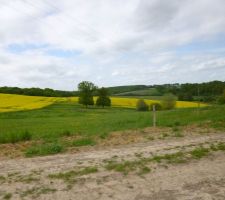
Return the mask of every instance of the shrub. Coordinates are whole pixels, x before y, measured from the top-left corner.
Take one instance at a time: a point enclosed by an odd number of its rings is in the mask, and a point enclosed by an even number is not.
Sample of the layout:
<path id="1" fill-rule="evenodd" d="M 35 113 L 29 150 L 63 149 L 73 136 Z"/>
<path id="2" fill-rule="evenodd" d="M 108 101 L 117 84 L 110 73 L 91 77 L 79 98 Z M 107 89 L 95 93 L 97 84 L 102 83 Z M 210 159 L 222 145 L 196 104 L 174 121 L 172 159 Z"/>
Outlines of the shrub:
<path id="1" fill-rule="evenodd" d="M 154 110 L 153 109 L 154 104 L 155 106 L 156 111 L 161 110 L 162 110 L 162 105 L 161 104 L 156 102 L 157 103 L 151 103 L 150 106 L 150 110 Z"/>
<path id="2" fill-rule="evenodd" d="M 149 107 L 143 99 L 140 99 L 137 101 L 136 108 L 138 111 L 148 111 L 149 109 Z"/>
<path id="3" fill-rule="evenodd" d="M 165 94 L 162 99 L 161 102 L 163 109 L 169 109 L 167 110 L 172 109 L 175 107 L 176 103 L 176 97 L 172 94 Z"/>

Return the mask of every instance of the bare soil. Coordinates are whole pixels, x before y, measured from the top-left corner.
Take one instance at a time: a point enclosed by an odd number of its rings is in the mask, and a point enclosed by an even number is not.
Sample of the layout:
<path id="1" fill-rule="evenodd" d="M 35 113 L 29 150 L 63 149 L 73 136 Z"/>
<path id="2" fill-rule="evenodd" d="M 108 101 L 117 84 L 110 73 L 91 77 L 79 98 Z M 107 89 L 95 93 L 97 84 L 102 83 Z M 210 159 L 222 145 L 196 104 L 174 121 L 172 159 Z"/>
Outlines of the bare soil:
<path id="1" fill-rule="evenodd" d="M 192 199 L 201 200 L 225 200 L 225 155 L 224 151 L 211 152 L 208 156 L 201 159 L 191 160 L 185 163 L 174 164 L 162 163 L 151 163 L 148 167 L 152 170 L 148 173 L 140 175 L 135 172 L 131 172 L 126 175 L 120 172 L 107 170 L 104 166 L 111 161 L 123 162 L 128 161 L 133 161 L 142 158 L 147 158 L 156 155 L 162 155 L 174 153 L 181 151 L 185 152 L 200 146 L 208 146 L 220 142 L 225 142 L 225 133 L 218 133 L 210 132 L 198 134 L 192 133 L 191 129 L 187 129 L 185 137 L 164 137 L 153 140 L 145 141 L 136 138 L 133 142 L 127 142 L 127 144 L 109 145 L 104 144 L 100 147 L 92 148 L 76 153 L 70 153 L 52 156 L 32 158 L 24 158 L 4 159 L 0 160 L 0 199 L 35 199 L 46 200 L 50 199 L 59 200 L 75 200 L 92 200 L 96 199 L 105 200 L 109 199 L 124 200 L 188 200 Z M 58 179 L 50 178 L 49 175 L 85 169 L 87 167 L 94 167 L 99 170 L 95 173 L 83 174 L 68 179 Z M 150 133 L 154 135 L 152 129 L 144 129 L 141 133 L 147 135 Z M 111 137 L 117 137 L 121 133 L 114 133 Z M 125 133 L 121 141 L 126 141 Z M 138 135 L 135 131 L 134 135 Z"/>

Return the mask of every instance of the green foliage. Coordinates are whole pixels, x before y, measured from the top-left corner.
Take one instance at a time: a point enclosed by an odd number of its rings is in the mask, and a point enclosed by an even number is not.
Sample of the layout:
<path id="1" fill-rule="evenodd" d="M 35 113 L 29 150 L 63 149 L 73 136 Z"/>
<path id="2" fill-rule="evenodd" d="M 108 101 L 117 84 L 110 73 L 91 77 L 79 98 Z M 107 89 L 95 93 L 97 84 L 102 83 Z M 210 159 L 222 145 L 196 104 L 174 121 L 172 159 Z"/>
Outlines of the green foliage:
<path id="1" fill-rule="evenodd" d="M 166 109 L 167 110 L 175 108 L 176 102 L 176 98 L 173 94 L 167 93 L 169 94 L 165 94 L 162 99 L 161 102 L 163 109 Z"/>
<path id="2" fill-rule="evenodd" d="M 102 106 L 104 108 L 106 106 L 111 106 L 111 101 L 108 95 L 108 92 L 106 88 L 102 87 L 103 88 L 98 89 L 98 97 L 96 101 L 96 105 L 98 106 Z"/>
<path id="3" fill-rule="evenodd" d="M 79 83 L 78 87 L 79 93 L 79 103 L 86 106 L 87 107 L 89 105 L 94 105 L 93 93 L 97 88 L 93 83 L 86 81 L 82 81 L 84 82 Z"/>
<path id="4" fill-rule="evenodd" d="M 193 101 L 193 97 L 191 93 L 181 93 L 179 94 L 178 95 L 178 100 L 181 101 Z"/>
<path id="5" fill-rule="evenodd" d="M 27 88 L 9 87 L 0 87 L 0 93 L 13 94 L 25 95 L 32 96 L 38 96 L 55 97 L 67 97 L 76 96 L 77 94 L 77 92 L 64 91 L 49 89 L 51 88 L 40 89 L 42 88 Z"/>
<path id="6" fill-rule="evenodd" d="M 48 144 L 43 144 L 35 146 L 33 146 L 27 149 L 26 153 L 25 154 L 27 157 L 42 156 L 55 154 L 59 153 L 63 151 L 63 146 L 57 143 L 46 143 Z"/>
<path id="7" fill-rule="evenodd" d="M 72 145 L 77 147 L 84 146 L 94 146 L 96 143 L 93 139 L 89 138 L 85 138 L 81 139 L 73 141 Z"/>
<path id="8" fill-rule="evenodd" d="M 137 102 L 136 107 L 137 111 L 148 111 L 149 109 L 149 107 L 143 99 L 139 99 Z"/>
<path id="9" fill-rule="evenodd" d="M 155 106 L 156 111 L 162 110 L 163 109 L 161 104 L 156 102 L 155 103 L 151 103 L 150 106 L 149 105 L 151 112 L 153 110 L 153 106 Z"/>
<path id="10" fill-rule="evenodd" d="M 224 90 L 222 95 L 219 97 L 218 102 L 220 104 L 225 104 L 225 90 Z"/>

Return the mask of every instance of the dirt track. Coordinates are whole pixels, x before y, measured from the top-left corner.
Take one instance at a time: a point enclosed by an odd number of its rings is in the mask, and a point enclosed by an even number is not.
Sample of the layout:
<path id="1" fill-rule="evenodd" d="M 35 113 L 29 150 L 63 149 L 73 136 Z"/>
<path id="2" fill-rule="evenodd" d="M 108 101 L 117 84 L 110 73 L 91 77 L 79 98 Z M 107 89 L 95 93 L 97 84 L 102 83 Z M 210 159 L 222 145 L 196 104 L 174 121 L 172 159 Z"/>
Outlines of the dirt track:
<path id="1" fill-rule="evenodd" d="M 99 150 L 93 150 L 90 152 L 85 152 L 74 154 L 68 154 L 44 157 L 28 159 L 16 159 L 0 161 L 0 198 L 4 198 L 8 192 L 12 195 L 11 199 L 53 199 L 57 200 L 66 199 L 97 199 L 146 200 L 150 199 L 155 200 L 159 199 L 172 200 L 187 200 L 191 199 L 202 200 L 212 199 L 219 200 L 225 200 L 225 156 L 224 152 L 215 152 L 200 160 L 193 160 L 187 163 L 179 164 L 155 164 L 151 166 L 151 172 L 141 176 L 134 173 L 130 173 L 126 176 L 119 172 L 109 171 L 101 167 L 108 161 L 113 159 L 120 160 L 134 160 L 140 157 L 148 157 L 152 155 L 160 155 L 173 153 L 179 151 L 188 151 L 199 145 L 207 145 L 218 142 L 225 142 L 225 134 L 214 134 L 184 137 L 153 141 L 145 143 L 132 144 Z M 99 169 L 97 173 L 83 175 L 77 178 L 73 183 L 72 187 L 68 188 L 64 180 L 50 179 L 48 175 L 86 167 L 95 166 Z"/>

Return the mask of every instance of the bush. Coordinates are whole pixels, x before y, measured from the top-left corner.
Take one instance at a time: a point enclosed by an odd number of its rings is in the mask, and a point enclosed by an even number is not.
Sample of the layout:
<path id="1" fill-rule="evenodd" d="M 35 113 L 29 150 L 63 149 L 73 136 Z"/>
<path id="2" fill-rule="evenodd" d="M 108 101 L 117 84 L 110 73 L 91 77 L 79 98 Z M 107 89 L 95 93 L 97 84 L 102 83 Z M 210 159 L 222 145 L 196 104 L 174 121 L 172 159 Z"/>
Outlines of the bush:
<path id="1" fill-rule="evenodd" d="M 175 96 L 172 94 L 165 94 L 162 99 L 161 102 L 163 109 L 167 109 L 167 110 L 175 108 L 176 102 L 176 96 Z"/>
<path id="2" fill-rule="evenodd" d="M 138 111 L 148 111 L 149 109 L 149 107 L 143 99 L 140 99 L 137 101 L 136 108 Z"/>
<path id="3" fill-rule="evenodd" d="M 162 110 L 162 105 L 161 104 L 156 102 L 157 103 L 152 103 L 151 102 L 150 107 L 151 112 L 153 109 L 154 104 L 155 106 L 156 111 Z"/>

